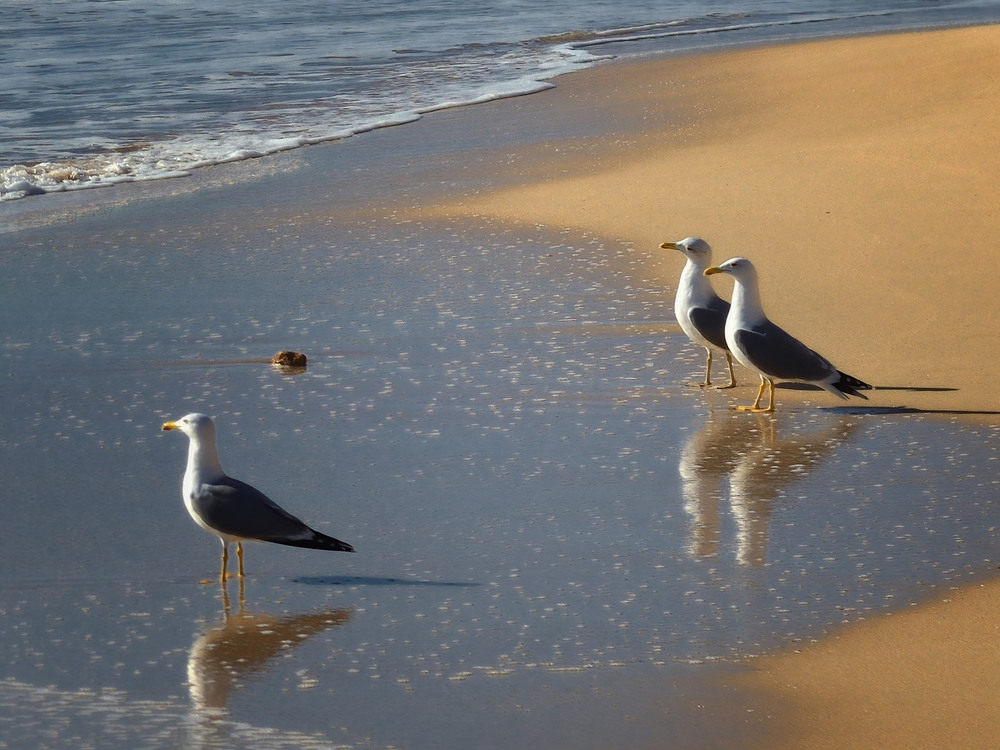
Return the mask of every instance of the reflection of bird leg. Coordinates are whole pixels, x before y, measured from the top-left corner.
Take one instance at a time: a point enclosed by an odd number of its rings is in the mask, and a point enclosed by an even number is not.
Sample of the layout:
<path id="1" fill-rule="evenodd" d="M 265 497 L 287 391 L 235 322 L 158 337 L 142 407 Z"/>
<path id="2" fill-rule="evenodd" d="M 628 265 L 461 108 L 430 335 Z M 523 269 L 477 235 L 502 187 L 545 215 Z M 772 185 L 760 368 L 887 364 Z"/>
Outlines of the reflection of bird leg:
<path id="1" fill-rule="evenodd" d="M 239 578 L 238 601 L 238 616 L 243 616 L 246 602 L 245 595 L 244 580 Z M 228 621 L 231 615 L 231 603 L 227 588 L 224 584 L 222 587 L 222 593 L 224 609 L 224 618 Z"/>
<path id="2" fill-rule="evenodd" d="M 760 567 L 765 563 L 768 538 L 768 526 L 775 494 L 770 483 L 772 477 L 767 468 L 773 463 L 765 459 L 778 455 L 780 447 L 777 443 L 774 420 L 760 417 L 757 424 L 758 445 L 753 447 L 748 444 L 748 450 L 740 456 L 737 466 L 730 475 L 730 504 L 737 528 L 736 560 L 741 566 Z M 754 408 L 753 413 L 762 413 L 762 410 Z M 761 380 L 761 393 L 764 388 L 764 379 Z M 762 396 L 758 393 L 758 402 Z M 743 407 L 746 411 L 752 407 Z"/>
<path id="3" fill-rule="evenodd" d="M 736 467 L 730 474 L 730 498 L 732 514 L 737 526 L 737 559 L 740 565 L 756 567 L 766 564 L 769 529 L 768 525 L 773 509 L 782 496 L 782 489 L 790 483 L 798 481 L 812 472 L 835 448 L 846 440 L 857 423 L 841 419 L 831 422 L 828 427 L 807 432 L 797 431 L 782 438 L 778 420 L 762 410 L 757 419 L 758 444 L 754 446 L 748 443 L 747 450 L 739 456 Z"/>
<path id="4" fill-rule="evenodd" d="M 777 438 L 776 421 L 771 419 L 766 420 L 762 419 L 759 423 L 761 427 L 760 433 L 762 446 L 774 446 L 777 442 Z"/>
<path id="5" fill-rule="evenodd" d="M 714 557 L 718 554 L 722 529 L 719 504 L 723 497 L 722 480 L 733 470 L 742 454 L 753 449 L 760 440 L 760 431 L 772 420 L 761 417 L 759 426 L 747 419 L 727 411 L 712 417 L 688 439 L 680 453 L 678 465 L 683 501 L 683 508 L 689 519 L 688 539 L 685 550 L 694 558 Z"/>

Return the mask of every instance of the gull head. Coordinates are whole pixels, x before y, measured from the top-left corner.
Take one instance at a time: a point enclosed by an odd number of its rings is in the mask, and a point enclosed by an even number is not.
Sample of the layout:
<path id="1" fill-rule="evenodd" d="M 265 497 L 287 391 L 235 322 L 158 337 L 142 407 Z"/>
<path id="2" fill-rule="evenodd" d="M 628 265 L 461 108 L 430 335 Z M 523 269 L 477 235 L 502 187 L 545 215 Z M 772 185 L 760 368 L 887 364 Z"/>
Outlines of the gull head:
<path id="1" fill-rule="evenodd" d="M 702 268 L 708 267 L 711 262 L 712 252 L 711 246 L 703 239 L 696 237 L 688 237 L 677 242 L 666 242 L 660 245 L 660 249 L 671 249 L 676 250 L 682 253 L 690 260 L 698 266 Z"/>
<path id="2" fill-rule="evenodd" d="M 752 263 L 745 258 L 739 257 L 735 257 L 730 259 L 719 265 L 708 268 L 704 271 L 705 275 L 710 275 L 724 273 L 731 276 L 738 281 L 745 282 L 752 282 L 756 277 L 756 271 Z"/>
<path id="3" fill-rule="evenodd" d="M 163 431 L 178 430 L 184 433 L 193 440 L 206 440 L 214 437 L 214 423 L 212 419 L 205 415 L 197 413 L 192 413 L 184 416 L 177 420 L 164 423 L 162 427 Z"/>

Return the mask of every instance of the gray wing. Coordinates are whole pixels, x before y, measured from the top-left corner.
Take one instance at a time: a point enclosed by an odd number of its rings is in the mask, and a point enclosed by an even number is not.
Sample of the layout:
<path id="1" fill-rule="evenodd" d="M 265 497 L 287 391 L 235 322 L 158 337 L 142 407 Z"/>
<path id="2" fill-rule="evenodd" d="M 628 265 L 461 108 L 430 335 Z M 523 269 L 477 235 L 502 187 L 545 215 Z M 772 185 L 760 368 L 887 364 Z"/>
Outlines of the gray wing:
<path id="1" fill-rule="evenodd" d="M 735 337 L 737 344 L 752 364 L 762 372 L 771 377 L 784 380 L 797 380 L 809 382 L 824 380 L 834 373 L 835 369 L 830 362 L 777 326 L 768 321 L 752 330 L 741 329 L 737 331 Z"/>
<path id="2" fill-rule="evenodd" d="M 218 483 L 205 486 L 204 491 L 193 503 L 194 509 L 209 526 L 223 533 L 247 539 L 283 542 L 312 536 L 312 531 L 305 523 L 281 508 L 256 488 L 239 480 L 227 477 Z"/>
<path id="3" fill-rule="evenodd" d="M 689 315 L 692 323 L 703 337 L 718 348 L 728 350 L 728 346 L 725 337 L 725 327 L 731 304 L 716 296 L 707 306 L 695 307 L 690 310 Z"/>

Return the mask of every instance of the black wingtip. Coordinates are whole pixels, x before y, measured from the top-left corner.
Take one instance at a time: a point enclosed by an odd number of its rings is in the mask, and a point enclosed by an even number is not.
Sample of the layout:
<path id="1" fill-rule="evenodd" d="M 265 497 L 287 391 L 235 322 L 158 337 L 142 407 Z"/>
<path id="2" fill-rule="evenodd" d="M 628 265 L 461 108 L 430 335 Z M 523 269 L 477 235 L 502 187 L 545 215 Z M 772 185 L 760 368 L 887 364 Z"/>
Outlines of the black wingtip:
<path id="1" fill-rule="evenodd" d="M 873 386 L 845 373 L 838 371 L 840 378 L 833 386 L 843 393 L 861 398 L 867 400 L 868 397 L 858 391 L 864 390 L 872 390 Z"/>
<path id="2" fill-rule="evenodd" d="M 322 546 L 318 546 L 318 548 L 332 551 L 355 552 L 354 547 L 350 544 L 328 536 L 317 533 L 317 540 Z"/>
<path id="3" fill-rule="evenodd" d="M 311 529 L 313 534 L 310 538 L 290 540 L 285 539 L 277 540 L 267 540 L 290 546 L 331 551 L 355 552 L 354 547 L 350 544 Z"/>

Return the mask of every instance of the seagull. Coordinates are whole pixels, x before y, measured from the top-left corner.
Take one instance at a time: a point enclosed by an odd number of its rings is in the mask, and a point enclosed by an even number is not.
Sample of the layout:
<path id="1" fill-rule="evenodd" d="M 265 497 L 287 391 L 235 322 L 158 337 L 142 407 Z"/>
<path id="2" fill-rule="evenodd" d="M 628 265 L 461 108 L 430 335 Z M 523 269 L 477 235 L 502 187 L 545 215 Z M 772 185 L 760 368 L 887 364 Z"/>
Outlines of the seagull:
<path id="1" fill-rule="evenodd" d="M 738 408 L 744 410 L 769 413 L 774 411 L 774 383 L 775 379 L 811 383 L 844 399 L 851 395 L 867 399 L 860 391 L 873 389 L 871 385 L 838 370 L 830 362 L 766 318 L 761 304 L 757 273 L 751 262 L 745 258 L 737 257 L 703 271 L 705 275 L 725 273 L 733 277 L 735 282 L 732 306 L 725 328 L 726 339 L 730 350 L 740 363 L 759 374 L 761 381 L 757 396 L 752 406 Z M 768 407 L 761 408 L 760 403 L 766 386 L 769 392 Z"/>
<path id="2" fill-rule="evenodd" d="M 705 380 L 699 387 L 711 386 L 711 368 L 714 350 L 725 355 L 729 373 L 729 384 L 720 388 L 733 388 L 736 384 L 731 356 L 725 337 L 725 325 L 731 305 L 716 294 L 704 272 L 711 264 L 712 248 L 705 240 L 695 237 L 689 237 L 677 242 L 664 242 L 660 248 L 677 250 L 684 254 L 687 260 L 678 283 L 674 306 L 675 316 L 682 329 L 692 342 L 705 348 L 707 354 Z"/>
<path id="3" fill-rule="evenodd" d="M 324 550 L 354 552 L 351 545 L 316 531 L 280 507 L 253 486 L 225 475 L 218 457 L 213 419 L 205 415 L 192 412 L 176 421 L 163 423 L 162 430 L 179 430 L 190 438 L 186 470 L 183 478 L 182 493 L 186 508 L 196 523 L 207 531 L 218 536 L 223 546 L 221 580 L 226 580 L 230 544 L 236 543 L 240 578 L 244 577 L 242 541 L 257 541 Z"/>

